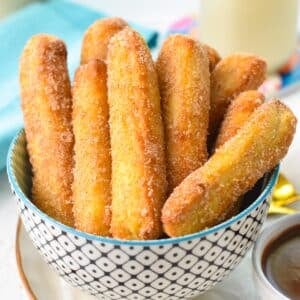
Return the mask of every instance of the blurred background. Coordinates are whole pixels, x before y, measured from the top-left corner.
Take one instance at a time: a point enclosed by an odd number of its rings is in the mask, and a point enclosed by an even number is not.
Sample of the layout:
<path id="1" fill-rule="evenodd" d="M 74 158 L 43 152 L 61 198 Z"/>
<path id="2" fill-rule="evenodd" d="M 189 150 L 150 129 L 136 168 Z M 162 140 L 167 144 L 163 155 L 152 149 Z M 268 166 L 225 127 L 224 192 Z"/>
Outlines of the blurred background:
<path id="1" fill-rule="evenodd" d="M 36 16 L 40 23 L 32 23 L 33 30 L 39 31 L 43 30 L 43 23 L 51 23 L 51 16 L 53 23 L 57 22 L 57 18 L 64 18 L 64 13 L 59 13 L 53 18 L 51 13 L 47 16 L 47 10 L 51 11 L 51 4 L 55 2 L 57 7 L 62 6 L 64 10 L 67 9 L 67 3 L 76 3 L 101 13 L 99 16 L 105 15 L 110 16 L 118 16 L 154 31 L 158 32 L 158 38 L 152 46 L 152 51 L 155 57 L 159 43 L 166 35 L 175 32 L 188 33 L 216 48 L 222 56 L 238 51 L 255 53 L 267 60 L 270 77 L 263 89 L 266 94 L 274 95 L 278 90 L 299 82 L 300 80 L 300 71 L 297 67 L 300 61 L 298 50 L 298 43 L 297 34 L 300 24 L 298 18 L 299 13 L 298 0 L 225 0 L 166 0 L 162 1 L 156 0 L 149 1 L 129 0 L 124 1 L 118 0 L 103 1 L 85 0 L 53 0 L 49 1 L 19 0 L 0 0 L 0 25 L 16 13 L 32 4 L 41 4 L 44 8 L 36 9 Z M 80 27 L 80 23 L 84 24 L 95 17 L 82 16 L 75 21 L 74 31 Z M 60 29 L 62 37 L 70 30 L 62 25 Z M 22 30 L 22 24 L 15 19 L 15 27 Z M 65 20 L 70 23 L 75 20 L 68 20 L 69 14 Z M 74 7 L 69 7 L 70 13 L 74 11 Z M 27 12 L 28 17 L 33 15 Z M 75 16 L 79 8 L 76 8 Z M 71 48 L 71 52 L 77 51 Z"/>

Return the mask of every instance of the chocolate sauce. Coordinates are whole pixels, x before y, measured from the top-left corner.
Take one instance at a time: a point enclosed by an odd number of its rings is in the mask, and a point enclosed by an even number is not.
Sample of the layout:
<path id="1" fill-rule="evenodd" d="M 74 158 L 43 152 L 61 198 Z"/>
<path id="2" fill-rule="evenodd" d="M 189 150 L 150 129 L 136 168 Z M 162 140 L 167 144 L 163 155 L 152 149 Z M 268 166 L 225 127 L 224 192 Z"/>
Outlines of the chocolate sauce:
<path id="1" fill-rule="evenodd" d="M 265 250 L 262 257 L 262 263 L 264 274 L 275 288 L 287 297 L 291 299 L 300 299 L 300 225 L 297 225 L 285 231 L 277 238 L 268 245 Z"/>

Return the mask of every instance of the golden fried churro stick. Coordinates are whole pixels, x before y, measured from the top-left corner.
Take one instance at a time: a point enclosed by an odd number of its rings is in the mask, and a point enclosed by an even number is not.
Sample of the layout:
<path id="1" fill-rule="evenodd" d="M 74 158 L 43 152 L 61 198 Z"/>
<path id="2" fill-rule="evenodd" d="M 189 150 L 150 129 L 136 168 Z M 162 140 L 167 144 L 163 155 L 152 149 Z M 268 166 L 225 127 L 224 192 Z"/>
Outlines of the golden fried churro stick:
<path id="1" fill-rule="evenodd" d="M 210 76 L 206 52 L 198 42 L 184 35 L 175 35 L 170 37 L 164 42 L 157 61 L 157 69 L 162 100 L 163 116 L 164 122 L 166 143 L 167 175 L 170 192 L 188 175 L 203 164 L 207 159 L 207 136 L 209 112 Z"/>
<path id="2" fill-rule="evenodd" d="M 111 183 L 111 169 L 110 142 L 108 120 L 108 110 L 106 80 L 106 66 L 104 62 L 99 60 L 91 60 L 86 64 L 79 67 L 75 75 L 73 90 L 73 128 L 75 141 L 74 152 L 74 159 L 75 163 L 74 172 L 73 194 L 74 202 L 74 216 L 76 228 L 89 233 L 105 236 L 109 235 L 110 223 Z"/>
<path id="3" fill-rule="evenodd" d="M 213 48 L 206 44 L 202 44 L 202 45 L 205 49 L 207 52 L 207 54 L 209 62 L 209 68 L 210 72 L 212 72 L 217 64 L 221 59 L 221 58 L 218 52 Z"/>
<path id="4" fill-rule="evenodd" d="M 159 92 L 156 73 L 150 53 L 144 41 L 136 31 L 126 28 L 111 39 L 108 54 L 108 98 L 110 110 L 110 125 L 112 156 L 112 223 L 111 230 L 114 237 L 125 239 L 157 239 L 161 234 L 161 208 L 165 199 L 166 184 L 163 129 L 161 114 Z"/>
<path id="5" fill-rule="evenodd" d="M 235 98 L 229 106 L 223 121 L 220 128 L 218 136 L 216 141 L 215 148 L 219 147 L 236 134 L 239 129 L 240 129 L 249 118 L 252 113 L 263 103 L 265 98 L 263 94 L 255 90 L 251 90 L 242 93 Z"/>
<path id="6" fill-rule="evenodd" d="M 264 101 L 264 96 L 259 92 L 255 90 L 252 90 L 241 93 L 236 99 L 234 99 L 228 108 L 225 116 L 220 128 L 215 147 L 215 150 L 221 146 L 228 140 L 235 135 L 240 128 L 247 122 L 250 116 Z M 241 210 L 243 199 L 242 195 L 232 206 L 227 213 L 225 219 L 228 219 L 237 214 Z"/>
<path id="7" fill-rule="evenodd" d="M 41 34 L 31 38 L 25 46 L 20 63 L 20 79 L 22 106 L 27 143 L 27 147 L 33 172 L 32 200 L 42 211 L 65 224 L 73 226 L 72 202 L 72 194 L 71 187 L 73 178 L 72 173 L 72 162 L 73 136 L 71 126 L 71 112 L 72 108 L 71 91 L 66 62 L 66 48 L 62 41 L 53 36 Z"/>
<path id="8" fill-rule="evenodd" d="M 240 93 L 247 90 L 256 89 L 261 85 L 265 78 L 266 74 L 266 63 L 260 58 L 254 55 L 242 54 L 233 54 L 221 60 L 217 65 L 211 75 L 211 103 L 209 127 L 210 140 L 213 140 L 220 125 L 224 117 L 224 115 L 231 101 Z"/>
<path id="9" fill-rule="evenodd" d="M 81 64 L 85 64 L 90 60 L 96 59 L 100 59 L 105 61 L 107 56 L 107 50 L 108 44 L 112 36 L 129 25 L 123 20 L 119 18 L 105 18 L 96 21 L 88 28 L 84 35 L 81 52 Z"/>
<path id="10" fill-rule="evenodd" d="M 241 93 L 236 99 L 234 99 L 228 108 L 225 116 L 220 128 L 215 147 L 216 149 L 223 145 L 225 142 L 235 135 L 240 128 L 247 122 L 250 116 L 264 101 L 264 95 L 259 92 L 255 90 L 252 90 Z M 226 215 L 225 219 L 228 219 L 237 214 L 240 210 L 242 205 L 243 197 L 241 196 L 237 201 L 237 202 L 233 204 L 231 208 Z"/>
<path id="11" fill-rule="evenodd" d="M 188 176 L 174 191 L 165 203 L 162 212 L 162 219 L 165 232 L 170 236 L 179 236 L 196 232 L 216 224 L 223 220 L 228 208 L 242 195 L 247 191 L 252 188 L 259 178 L 276 166 L 285 155 L 292 140 L 296 124 L 296 119 L 291 110 L 279 101 L 273 101 L 261 105 L 250 117 L 249 121 L 240 129 L 238 133 L 217 150 L 213 156 L 200 168 Z"/>

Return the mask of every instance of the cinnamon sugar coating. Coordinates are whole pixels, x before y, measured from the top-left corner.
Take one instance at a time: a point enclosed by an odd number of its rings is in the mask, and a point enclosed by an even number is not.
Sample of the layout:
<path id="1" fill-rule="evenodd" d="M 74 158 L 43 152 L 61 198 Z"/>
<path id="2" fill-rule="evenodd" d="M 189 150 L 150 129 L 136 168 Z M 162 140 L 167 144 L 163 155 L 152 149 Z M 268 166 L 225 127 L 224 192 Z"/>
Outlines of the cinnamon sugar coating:
<path id="1" fill-rule="evenodd" d="M 110 222 L 111 188 L 111 169 L 110 138 L 109 134 L 107 92 L 107 81 L 106 66 L 104 62 L 99 60 L 91 60 L 86 64 L 81 66 L 77 69 L 74 80 L 73 89 L 73 129 L 75 141 L 74 150 L 74 181 L 73 186 L 74 210 L 75 227 L 80 230 L 90 233 L 105 236 L 109 236 Z"/>
<path id="2" fill-rule="evenodd" d="M 229 105 L 234 98 L 243 91 L 257 89 L 264 81 L 266 74 L 266 62 L 257 56 L 249 54 L 233 54 L 221 60 L 214 69 L 211 75 L 211 102 L 209 126 L 209 133 L 211 143 L 216 137 L 216 133 L 220 126 Z"/>
<path id="3" fill-rule="evenodd" d="M 250 91 L 243 92 L 236 97 L 229 106 L 226 113 L 220 129 L 216 140 L 215 149 L 219 148 L 221 146 L 236 134 L 248 120 L 251 115 L 260 105 L 264 103 L 265 98 L 263 94 L 255 90 L 248 90 Z M 243 198 L 242 195 L 228 212 L 226 215 L 225 219 L 228 219 L 237 214 L 240 210 L 242 206 Z"/>
<path id="4" fill-rule="evenodd" d="M 206 44 L 202 44 L 203 48 L 206 50 L 209 62 L 209 68 L 210 72 L 212 72 L 217 64 L 221 59 L 220 55 L 219 54 L 215 49 L 210 46 Z"/>
<path id="5" fill-rule="evenodd" d="M 129 25 L 123 20 L 120 18 L 111 17 L 113 18 L 106 18 L 95 21 L 86 31 L 83 38 L 81 53 L 81 64 L 85 64 L 90 60 L 96 59 L 100 59 L 105 61 L 107 57 L 108 45 L 111 37 L 124 28 Z"/>
<path id="6" fill-rule="evenodd" d="M 156 66 L 158 74 L 160 91 L 162 99 L 163 117 L 165 134 L 166 146 L 167 176 L 170 192 L 188 175 L 203 164 L 208 159 L 207 146 L 207 136 L 209 112 L 210 80 L 209 65 L 206 51 L 198 42 L 187 36 L 181 35 L 173 35 L 166 39 L 159 54 Z"/>
<path id="7" fill-rule="evenodd" d="M 160 98 L 156 73 L 149 49 L 140 35 L 131 29 L 127 28 L 113 36 L 109 44 L 107 64 L 108 72 L 108 97 L 110 117 L 110 128 L 112 155 L 112 217 L 111 230 L 113 237 L 124 239 L 156 239 L 161 236 L 162 230 L 160 217 L 161 209 L 165 199 L 166 181 L 163 128 L 160 104 Z"/>
<path id="8" fill-rule="evenodd" d="M 226 113 L 218 134 L 215 146 L 217 148 L 224 144 L 228 140 L 235 135 L 242 126 L 246 123 L 250 116 L 265 100 L 264 95 L 259 92 L 255 90 L 252 90 L 241 93 L 232 102 L 229 106 Z"/>
<path id="9" fill-rule="evenodd" d="M 25 46 L 20 63 L 20 74 L 21 102 L 28 150 L 33 173 L 32 200 L 40 209 L 50 216 L 65 224 L 73 226 L 72 199 L 71 187 L 73 179 L 72 171 L 73 161 L 73 137 L 71 123 L 71 117 L 72 105 L 70 84 L 66 62 L 67 53 L 64 43 L 56 37 L 44 34 L 40 34 L 32 37 Z"/>
<path id="10" fill-rule="evenodd" d="M 254 111 L 247 122 L 235 135 L 216 151 L 204 165 L 191 174 L 178 186 L 167 200 L 162 211 L 162 219 L 164 230 L 169 236 L 180 236 L 196 232 L 215 225 L 223 220 L 229 207 L 236 202 L 238 198 L 254 186 L 257 181 L 267 172 L 272 170 L 286 154 L 293 138 L 296 125 L 296 119 L 291 110 L 279 101 L 275 100 L 264 104 Z"/>

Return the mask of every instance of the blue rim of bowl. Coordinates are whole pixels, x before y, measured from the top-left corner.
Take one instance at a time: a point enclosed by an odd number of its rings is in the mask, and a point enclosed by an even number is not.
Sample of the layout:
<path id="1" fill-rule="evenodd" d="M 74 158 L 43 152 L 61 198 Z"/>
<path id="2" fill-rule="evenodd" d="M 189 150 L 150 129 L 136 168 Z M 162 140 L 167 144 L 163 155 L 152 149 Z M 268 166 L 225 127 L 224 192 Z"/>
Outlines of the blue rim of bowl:
<path id="1" fill-rule="evenodd" d="M 32 210 L 42 219 L 57 226 L 62 230 L 73 235 L 76 235 L 86 239 L 103 243 L 107 243 L 120 246 L 124 245 L 133 246 L 150 246 L 172 244 L 178 244 L 182 242 L 197 239 L 227 228 L 244 217 L 248 215 L 257 207 L 262 203 L 271 192 L 277 180 L 279 172 L 279 165 L 275 167 L 269 180 L 264 189 L 257 199 L 245 209 L 235 216 L 221 223 L 207 229 L 191 234 L 173 238 L 167 238 L 156 240 L 145 240 L 141 241 L 137 240 L 123 240 L 98 236 L 80 231 L 63 224 L 49 216 L 36 207 L 27 197 L 20 188 L 16 180 L 11 163 L 12 163 L 11 159 L 14 148 L 20 136 L 25 131 L 22 128 L 13 139 L 10 145 L 7 157 L 7 172 L 9 181 L 16 193 L 26 206 Z"/>

